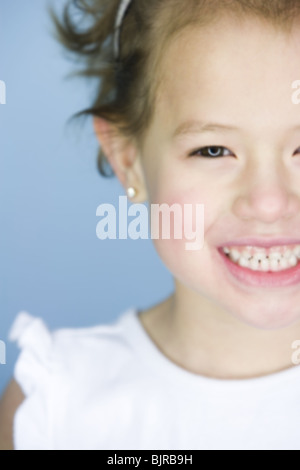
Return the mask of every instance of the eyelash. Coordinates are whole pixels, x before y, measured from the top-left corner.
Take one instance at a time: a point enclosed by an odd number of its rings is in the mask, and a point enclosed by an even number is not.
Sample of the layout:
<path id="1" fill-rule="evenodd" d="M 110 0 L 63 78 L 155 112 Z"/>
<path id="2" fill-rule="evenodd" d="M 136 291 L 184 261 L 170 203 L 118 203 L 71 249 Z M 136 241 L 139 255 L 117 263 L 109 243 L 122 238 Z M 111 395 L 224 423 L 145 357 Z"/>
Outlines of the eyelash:
<path id="1" fill-rule="evenodd" d="M 220 158 L 226 156 L 234 156 L 234 154 L 228 149 L 222 146 L 207 146 L 196 150 L 191 153 L 190 156 L 199 156 L 204 158 L 213 159 Z M 208 154 L 210 150 L 214 150 L 213 151 L 211 155 L 203 155 L 207 150 Z M 220 150 L 220 148 L 223 152 L 223 155 L 218 155 L 218 150 Z M 224 151 L 228 152 L 228 154 L 224 156 Z M 214 151 L 217 150 L 217 152 Z"/>
<path id="2" fill-rule="evenodd" d="M 235 156 L 228 148 L 221 146 L 208 146 L 200 148 L 194 151 L 189 155 L 190 157 L 197 156 L 209 159 L 214 159 L 221 158 L 227 156 Z M 220 148 L 223 152 L 222 156 L 217 154 L 220 152 L 212 152 L 212 154 L 208 156 L 209 155 L 203 155 L 203 152 L 208 151 L 213 149 L 216 150 L 220 150 Z M 300 153 L 300 147 L 298 147 L 294 153 L 293 155 Z M 224 151 L 226 151 L 227 155 L 224 155 Z"/>

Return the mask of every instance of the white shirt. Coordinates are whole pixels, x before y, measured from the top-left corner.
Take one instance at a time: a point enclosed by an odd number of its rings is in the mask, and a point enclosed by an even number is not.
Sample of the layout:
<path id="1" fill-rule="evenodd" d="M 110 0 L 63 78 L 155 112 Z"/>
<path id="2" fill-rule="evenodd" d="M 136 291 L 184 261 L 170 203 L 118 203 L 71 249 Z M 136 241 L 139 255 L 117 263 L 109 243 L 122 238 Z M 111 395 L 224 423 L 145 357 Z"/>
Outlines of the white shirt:
<path id="1" fill-rule="evenodd" d="M 131 309 L 123 313 L 114 323 L 85 329 L 61 330 L 50 333 L 42 321 L 21 311 L 11 331 L 11 339 L 17 341 L 22 350 L 15 369 L 15 377 L 27 398 L 16 413 L 14 425 L 15 450 L 74 450 L 96 449 L 104 450 L 300 450 L 300 367 L 295 367 L 283 372 L 256 379 L 236 381 L 210 379 L 188 372 L 166 358 L 151 339 L 140 321 L 137 310 Z"/>

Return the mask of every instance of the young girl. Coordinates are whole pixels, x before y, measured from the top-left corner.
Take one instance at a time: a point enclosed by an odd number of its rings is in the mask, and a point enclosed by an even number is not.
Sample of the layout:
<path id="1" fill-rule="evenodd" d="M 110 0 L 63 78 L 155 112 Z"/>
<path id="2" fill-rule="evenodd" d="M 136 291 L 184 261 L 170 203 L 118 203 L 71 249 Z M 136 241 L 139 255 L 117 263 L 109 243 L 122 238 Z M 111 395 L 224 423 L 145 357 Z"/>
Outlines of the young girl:
<path id="1" fill-rule="evenodd" d="M 298 426 L 300 418 L 300 369 L 294 366 L 295 345 L 300 336 L 300 109 L 292 98 L 294 82 L 300 78 L 300 0 L 86 0 L 70 0 L 62 24 L 57 25 L 61 39 L 68 48 L 84 58 L 87 75 L 98 76 L 99 92 L 89 114 L 93 115 L 95 131 L 101 144 L 100 169 L 103 174 L 106 158 L 133 202 L 156 204 L 203 204 L 205 208 L 204 247 L 196 251 L 185 250 L 185 239 L 158 239 L 153 242 L 164 263 L 174 276 L 175 290 L 171 297 L 147 311 L 127 310 L 114 324 L 81 330 L 49 332 L 41 320 L 22 313 L 17 319 L 10 335 L 22 348 L 13 380 L 2 400 L 0 415 L 0 442 L 2 448 L 29 449 L 133 449 L 300 450 Z M 84 13 L 82 21 L 74 21 L 73 13 Z"/>

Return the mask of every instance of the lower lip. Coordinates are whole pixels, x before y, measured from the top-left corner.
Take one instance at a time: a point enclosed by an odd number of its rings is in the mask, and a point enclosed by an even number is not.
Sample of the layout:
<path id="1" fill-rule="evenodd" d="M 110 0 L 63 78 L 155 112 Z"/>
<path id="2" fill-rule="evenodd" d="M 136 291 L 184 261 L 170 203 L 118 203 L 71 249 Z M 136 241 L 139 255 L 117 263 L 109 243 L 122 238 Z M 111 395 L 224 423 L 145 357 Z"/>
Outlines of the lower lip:
<path id="1" fill-rule="evenodd" d="M 276 272 L 268 272 L 254 271 L 240 266 L 234 263 L 225 255 L 221 249 L 218 249 L 221 256 L 225 266 L 231 275 L 236 279 L 244 284 L 251 286 L 258 287 L 273 288 L 286 287 L 296 285 L 300 283 L 300 263 L 296 266 L 282 271 Z"/>

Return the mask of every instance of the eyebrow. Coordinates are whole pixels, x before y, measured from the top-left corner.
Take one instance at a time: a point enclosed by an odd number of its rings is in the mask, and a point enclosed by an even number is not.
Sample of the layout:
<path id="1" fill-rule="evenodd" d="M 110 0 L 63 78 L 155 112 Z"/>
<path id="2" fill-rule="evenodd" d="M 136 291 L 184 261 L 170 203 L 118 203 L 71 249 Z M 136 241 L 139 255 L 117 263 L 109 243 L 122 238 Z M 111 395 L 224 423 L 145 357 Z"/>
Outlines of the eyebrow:
<path id="1" fill-rule="evenodd" d="M 226 131 L 238 131 L 239 127 L 217 123 L 207 123 L 199 121 L 187 121 L 177 127 L 172 137 L 175 138 L 185 135 L 203 133 L 207 132 Z"/>

